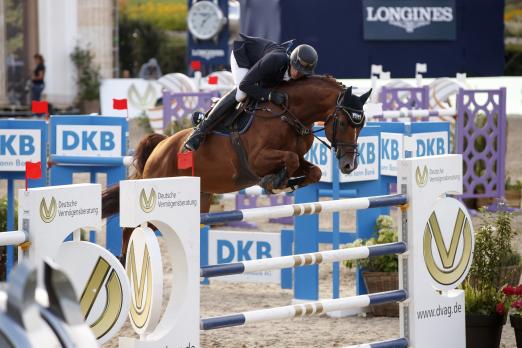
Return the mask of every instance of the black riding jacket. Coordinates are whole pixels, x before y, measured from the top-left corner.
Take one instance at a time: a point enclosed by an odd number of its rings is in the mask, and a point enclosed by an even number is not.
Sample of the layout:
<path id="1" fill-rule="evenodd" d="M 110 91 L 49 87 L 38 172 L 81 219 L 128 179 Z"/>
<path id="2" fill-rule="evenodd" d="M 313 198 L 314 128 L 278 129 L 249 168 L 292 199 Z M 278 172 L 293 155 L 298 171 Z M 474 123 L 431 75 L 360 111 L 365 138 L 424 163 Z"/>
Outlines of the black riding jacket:
<path id="1" fill-rule="evenodd" d="M 258 100 L 264 101 L 268 100 L 270 89 L 283 81 L 284 77 L 289 65 L 289 59 L 286 46 L 261 38 L 250 37 L 240 34 L 242 40 L 234 42 L 233 52 L 239 67 L 246 68 L 250 70 L 239 85 L 239 89 L 244 92 L 249 96 Z"/>

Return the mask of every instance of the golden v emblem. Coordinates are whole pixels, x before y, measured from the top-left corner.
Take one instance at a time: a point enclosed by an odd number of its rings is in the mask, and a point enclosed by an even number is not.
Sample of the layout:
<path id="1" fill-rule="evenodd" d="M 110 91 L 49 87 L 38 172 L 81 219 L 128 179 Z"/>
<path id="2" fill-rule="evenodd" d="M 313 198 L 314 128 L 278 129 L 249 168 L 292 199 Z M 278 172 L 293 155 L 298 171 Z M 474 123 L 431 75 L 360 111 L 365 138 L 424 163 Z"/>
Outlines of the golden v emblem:
<path id="1" fill-rule="evenodd" d="M 57 205 L 56 200 L 53 196 L 51 199 L 49 206 L 46 204 L 45 197 L 43 197 L 40 203 L 40 207 L 39 210 L 40 216 L 43 222 L 47 223 L 51 223 L 54 219 L 57 213 Z"/>
<path id="2" fill-rule="evenodd" d="M 152 302 L 152 289 L 153 285 L 152 280 L 152 272 L 150 264 L 150 256 L 147 246 L 145 246 L 140 274 L 138 280 L 138 274 L 136 265 L 136 261 L 134 244 L 132 242 L 129 248 L 130 252 L 128 260 L 127 273 L 128 277 L 131 282 L 132 300 L 131 302 L 130 317 L 133 322 L 137 327 L 142 328 L 147 323 L 151 308 Z"/>
<path id="3" fill-rule="evenodd" d="M 139 202 L 141 208 L 145 213 L 149 213 L 153 210 L 156 205 L 157 197 L 157 195 L 154 189 L 155 188 L 152 188 L 148 196 L 146 195 L 145 190 L 146 189 L 142 189 L 140 193 Z"/>
<path id="4" fill-rule="evenodd" d="M 474 239 L 471 221 L 462 204 L 453 198 L 446 198 L 441 200 L 437 206 L 445 206 L 446 209 L 434 209 L 430 215 L 424 229 L 423 240 L 423 251 L 425 264 L 430 275 L 436 283 L 444 287 L 449 287 L 453 288 L 460 284 L 466 275 L 471 265 L 473 250 Z M 455 209 L 457 212 L 455 218 Z"/>
<path id="5" fill-rule="evenodd" d="M 419 167 L 416 168 L 415 177 L 418 187 L 422 187 L 421 188 L 426 186 L 428 182 L 428 167 L 426 166 L 425 165 L 421 173 L 421 171 Z"/>

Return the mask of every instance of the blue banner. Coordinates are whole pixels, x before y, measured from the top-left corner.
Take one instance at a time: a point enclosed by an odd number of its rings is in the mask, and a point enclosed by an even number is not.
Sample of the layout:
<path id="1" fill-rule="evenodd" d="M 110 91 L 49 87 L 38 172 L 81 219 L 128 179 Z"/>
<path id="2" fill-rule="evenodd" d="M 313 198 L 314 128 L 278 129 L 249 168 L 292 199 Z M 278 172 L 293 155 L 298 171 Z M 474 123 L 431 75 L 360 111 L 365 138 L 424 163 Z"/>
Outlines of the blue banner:
<path id="1" fill-rule="evenodd" d="M 363 0 L 363 14 L 364 36 L 364 40 L 456 40 L 456 13 L 455 0 Z"/>

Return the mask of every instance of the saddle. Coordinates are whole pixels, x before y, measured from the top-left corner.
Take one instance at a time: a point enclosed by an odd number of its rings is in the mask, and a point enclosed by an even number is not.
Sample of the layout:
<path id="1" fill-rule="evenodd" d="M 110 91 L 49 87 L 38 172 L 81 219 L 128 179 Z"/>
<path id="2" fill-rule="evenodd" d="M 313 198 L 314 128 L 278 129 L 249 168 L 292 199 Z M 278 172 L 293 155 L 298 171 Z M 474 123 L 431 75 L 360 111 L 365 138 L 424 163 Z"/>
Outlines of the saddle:
<path id="1" fill-rule="evenodd" d="M 255 185 L 261 180 L 252 170 L 248 161 L 248 157 L 240 138 L 240 135 L 246 132 L 251 126 L 254 119 L 255 108 L 257 101 L 248 99 L 243 102 L 239 103 L 236 107 L 227 112 L 222 121 L 214 127 L 211 133 L 220 136 L 225 136 L 229 137 L 239 161 L 238 175 L 235 180 L 237 185 Z M 212 108 L 219 99 L 213 101 Z"/>

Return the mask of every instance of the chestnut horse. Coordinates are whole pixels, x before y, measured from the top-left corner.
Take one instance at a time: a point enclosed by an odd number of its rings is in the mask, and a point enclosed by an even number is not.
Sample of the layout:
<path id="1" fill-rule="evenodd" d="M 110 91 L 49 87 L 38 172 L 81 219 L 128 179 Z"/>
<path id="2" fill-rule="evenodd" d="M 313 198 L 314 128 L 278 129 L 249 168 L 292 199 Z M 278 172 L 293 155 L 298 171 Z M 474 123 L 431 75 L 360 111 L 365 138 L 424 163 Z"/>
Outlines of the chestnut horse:
<path id="1" fill-rule="evenodd" d="M 300 187 L 318 182 L 322 174 L 318 167 L 305 160 L 304 156 L 311 148 L 314 138 L 312 128 L 315 122 L 323 122 L 326 137 L 336 151 L 336 156 L 339 160 L 339 167 L 342 172 L 348 174 L 357 168 L 357 139 L 365 120 L 363 110 L 363 106 L 371 91 L 359 97 L 352 94 L 351 87 L 347 88 L 331 77 L 325 76 L 313 76 L 299 80 L 281 83 L 277 88 L 287 94 L 287 105 L 281 107 L 269 102 L 258 104 L 254 109 L 254 119 L 249 129 L 240 136 L 247 164 L 242 166 L 238 155 L 229 137 L 210 133 L 201 146 L 193 155 L 195 175 L 201 177 L 201 212 L 208 212 L 212 194 L 234 192 L 253 185 L 259 184 L 270 192 L 287 188 L 290 178 L 299 177 L 298 183 Z M 178 170 L 178 153 L 183 151 L 183 146 L 192 129 L 185 129 L 169 137 L 163 135 L 151 134 L 142 139 L 136 150 L 134 161 L 135 172 L 132 179 L 184 176 L 191 176 L 191 169 Z M 103 218 L 119 212 L 119 185 L 104 190 L 102 204 Z M 124 229 L 122 250 L 126 251 L 131 229 Z"/>

